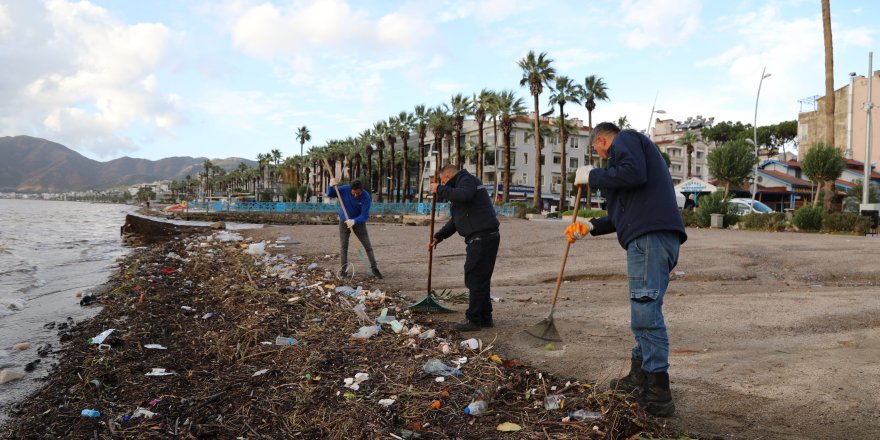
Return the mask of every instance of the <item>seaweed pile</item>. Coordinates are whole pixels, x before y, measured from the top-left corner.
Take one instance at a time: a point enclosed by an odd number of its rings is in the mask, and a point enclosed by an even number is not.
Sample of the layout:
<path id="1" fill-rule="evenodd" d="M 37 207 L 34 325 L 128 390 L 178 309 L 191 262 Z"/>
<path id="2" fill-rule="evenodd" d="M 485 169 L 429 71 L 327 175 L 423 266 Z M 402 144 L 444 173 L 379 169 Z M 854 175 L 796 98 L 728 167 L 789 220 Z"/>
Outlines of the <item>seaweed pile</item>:
<path id="1" fill-rule="evenodd" d="M 7 438 L 343 438 L 627 438 L 675 436 L 671 428 L 644 413 L 632 399 L 621 393 L 595 391 L 588 381 L 553 376 L 498 353 L 490 341 L 470 340 L 427 314 L 408 312 L 409 298 L 370 287 L 369 280 L 340 279 L 323 268 L 337 265 L 335 256 L 288 256 L 284 240 L 255 243 L 227 230 L 207 235 L 179 237 L 137 249 L 126 257 L 99 300 L 105 309 L 95 318 L 73 327 L 61 361 L 45 380 L 45 386 L 12 411 L 12 417 L 0 437 Z M 474 401 L 486 401 L 486 407 L 478 416 L 462 411 Z M 576 410 L 588 411 L 584 417 L 569 417 Z"/>

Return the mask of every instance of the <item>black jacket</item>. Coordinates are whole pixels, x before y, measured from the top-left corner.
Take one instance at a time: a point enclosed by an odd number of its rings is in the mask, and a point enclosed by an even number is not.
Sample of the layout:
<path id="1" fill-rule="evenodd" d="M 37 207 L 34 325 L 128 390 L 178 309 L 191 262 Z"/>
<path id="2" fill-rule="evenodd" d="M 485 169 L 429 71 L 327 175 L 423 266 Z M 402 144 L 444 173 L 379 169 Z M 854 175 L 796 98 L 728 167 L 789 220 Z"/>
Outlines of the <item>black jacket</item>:
<path id="1" fill-rule="evenodd" d="M 456 232 L 467 239 L 477 234 L 498 231 L 499 223 L 495 209 L 487 190 L 480 180 L 466 170 L 461 170 L 444 185 L 439 185 L 437 191 L 440 198 L 451 202 L 451 218 L 439 231 L 435 233 L 434 238 L 441 241 L 451 236 Z"/>
<path id="2" fill-rule="evenodd" d="M 680 243 L 684 243 L 687 238 L 681 215 L 678 209 L 670 174 L 667 166 L 658 149 L 652 141 L 642 134 L 631 130 L 624 130 L 616 135 L 609 149 L 607 168 L 595 168 L 590 172 L 589 182 L 592 187 L 602 189 L 606 195 L 608 216 L 591 220 L 595 227 L 591 234 L 600 235 L 616 232 L 621 246 L 626 249 L 631 240 L 650 232 L 667 231 L 677 232 L 680 237 Z"/>

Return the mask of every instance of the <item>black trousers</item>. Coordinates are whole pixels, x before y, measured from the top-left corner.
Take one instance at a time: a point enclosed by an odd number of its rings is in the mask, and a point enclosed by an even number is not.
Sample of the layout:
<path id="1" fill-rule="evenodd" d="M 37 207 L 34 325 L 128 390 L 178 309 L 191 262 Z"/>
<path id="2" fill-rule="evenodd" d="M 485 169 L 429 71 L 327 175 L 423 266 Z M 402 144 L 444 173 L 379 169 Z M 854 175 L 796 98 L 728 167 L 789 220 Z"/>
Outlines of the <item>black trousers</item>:
<path id="1" fill-rule="evenodd" d="M 490 286 L 500 242 L 500 236 L 497 234 L 481 239 L 466 240 L 466 258 L 464 266 L 464 276 L 465 284 L 469 291 L 469 306 L 465 314 L 466 318 L 477 324 L 489 323 L 492 319 L 492 303 L 490 295 Z"/>

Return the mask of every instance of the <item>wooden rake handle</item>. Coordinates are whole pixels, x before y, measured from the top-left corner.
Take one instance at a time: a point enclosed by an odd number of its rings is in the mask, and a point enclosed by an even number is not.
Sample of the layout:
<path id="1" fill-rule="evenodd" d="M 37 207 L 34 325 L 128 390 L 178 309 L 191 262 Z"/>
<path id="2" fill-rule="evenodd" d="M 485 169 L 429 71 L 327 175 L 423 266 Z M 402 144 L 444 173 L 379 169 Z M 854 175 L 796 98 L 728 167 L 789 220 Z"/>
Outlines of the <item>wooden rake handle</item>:
<path id="1" fill-rule="evenodd" d="M 571 244 L 567 239 L 566 244 L 560 268 L 558 273 L 553 297 L 552 299 L 550 316 L 553 314 L 562 282 L 564 277 L 564 272 Z M 577 185 L 578 189 L 572 218 L 572 224 L 577 222 L 578 211 L 583 187 L 582 185 Z M 589 188 L 587 193 L 589 197 Z"/>

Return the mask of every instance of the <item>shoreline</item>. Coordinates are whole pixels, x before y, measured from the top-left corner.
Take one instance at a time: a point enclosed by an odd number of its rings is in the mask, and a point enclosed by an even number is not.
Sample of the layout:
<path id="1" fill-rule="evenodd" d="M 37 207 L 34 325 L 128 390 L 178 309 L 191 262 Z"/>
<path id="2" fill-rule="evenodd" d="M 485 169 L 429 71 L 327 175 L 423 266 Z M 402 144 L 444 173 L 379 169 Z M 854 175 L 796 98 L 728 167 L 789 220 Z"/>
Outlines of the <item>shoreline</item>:
<path id="1" fill-rule="evenodd" d="M 385 290 L 368 279 L 350 280 L 370 293 L 364 300 L 366 313 L 373 318 L 385 307 L 410 329 L 421 327 L 411 335 L 393 333 L 388 326 L 366 341 L 349 338 L 362 324 L 350 307 L 359 300 L 334 291 L 341 282 L 325 271 L 334 269 L 336 261 L 331 255 L 288 255 L 289 243 L 275 240 L 264 244 L 269 255 L 248 255 L 256 240 L 219 242 L 197 234 L 172 239 L 132 250 L 105 286 L 110 291 L 101 298 L 103 309 L 92 319 L 75 327 L 56 369 L 49 374 L 45 386 L 25 400 L 7 422 L 5 438 L 21 438 L 44 434 L 68 437 L 164 435 L 305 437 L 362 438 L 419 431 L 424 436 L 477 438 L 495 434 L 499 422 L 523 423 L 521 434 L 551 432 L 557 438 L 579 438 L 594 425 L 628 436 L 638 432 L 665 434 L 672 433 L 620 395 L 593 392 L 592 384 L 584 379 L 564 378 L 530 368 L 484 341 L 480 351 L 459 347 L 459 342 L 470 337 L 450 331 L 438 315 L 412 314 L 401 309 L 414 299 Z M 561 422 L 567 411 L 547 412 L 540 403 L 547 391 L 526 392 L 539 384 L 565 390 L 571 408 L 610 411 L 619 418 L 613 425 L 601 420 L 589 424 Z M 440 382 L 420 370 L 427 359 L 437 357 L 448 363 L 462 356 L 469 359 L 460 366 L 463 375 Z M 486 393 L 494 412 L 476 420 L 460 412 L 477 393 Z M 290 348 L 271 345 L 276 336 L 293 337 L 300 342 Z M 101 347 L 86 342 L 108 328 L 115 329 Z M 345 387 L 345 380 L 360 373 L 370 375 L 359 387 Z M 82 409 L 98 409 L 102 415 L 92 420 L 78 415 Z M 147 376 L 161 367 L 170 375 Z M 166 350 L 147 349 L 148 344 L 161 344 Z"/>

